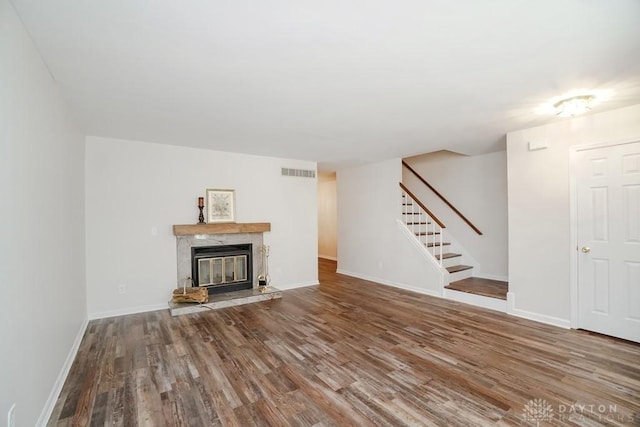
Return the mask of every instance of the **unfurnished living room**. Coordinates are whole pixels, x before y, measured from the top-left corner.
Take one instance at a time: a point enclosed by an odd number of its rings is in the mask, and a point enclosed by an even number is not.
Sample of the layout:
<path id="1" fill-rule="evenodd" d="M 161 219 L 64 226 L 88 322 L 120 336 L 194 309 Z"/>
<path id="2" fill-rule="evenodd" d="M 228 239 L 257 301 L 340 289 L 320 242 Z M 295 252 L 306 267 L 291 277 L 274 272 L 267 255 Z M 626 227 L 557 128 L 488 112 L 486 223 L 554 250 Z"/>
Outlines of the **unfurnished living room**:
<path id="1" fill-rule="evenodd" d="M 298 1 L 0 0 L 0 275 L 4 305 L 0 315 L 0 426 L 640 426 L 640 0 L 412 0 Z"/>

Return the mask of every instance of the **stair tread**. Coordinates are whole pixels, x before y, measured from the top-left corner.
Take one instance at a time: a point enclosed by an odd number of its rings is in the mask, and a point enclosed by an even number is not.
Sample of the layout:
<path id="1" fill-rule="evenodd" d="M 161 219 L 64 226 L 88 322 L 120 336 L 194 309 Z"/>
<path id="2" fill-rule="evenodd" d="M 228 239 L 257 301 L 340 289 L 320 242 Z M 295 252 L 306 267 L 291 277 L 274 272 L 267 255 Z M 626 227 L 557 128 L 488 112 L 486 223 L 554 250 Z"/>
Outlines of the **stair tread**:
<path id="1" fill-rule="evenodd" d="M 484 279 L 475 277 L 472 277 L 452 282 L 444 288 L 462 292 L 463 292 L 499 299 L 506 301 L 508 289 L 508 282 L 500 281 L 489 279 Z"/>
<path id="2" fill-rule="evenodd" d="M 441 246 L 440 242 L 430 242 L 432 243 L 427 243 L 426 247 L 432 247 L 436 246 L 437 247 Z M 442 246 L 451 245 L 451 243 L 445 242 L 444 243 L 443 241 Z"/>
<path id="3" fill-rule="evenodd" d="M 461 257 L 461 254 L 457 253 L 443 253 L 442 255 L 442 259 L 447 259 L 457 257 Z M 434 256 L 438 259 L 440 259 L 440 255 L 438 254 L 437 254 Z"/>
<path id="4" fill-rule="evenodd" d="M 473 266 L 465 265 L 454 265 L 456 266 L 446 267 L 446 269 L 449 273 L 453 273 L 463 271 L 468 270 L 473 268 Z"/>
<path id="5" fill-rule="evenodd" d="M 428 222 L 406 222 L 406 225 L 429 225 L 432 223 Z"/>
<path id="6" fill-rule="evenodd" d="M 415 232 L 413 233 L 417 236 L 434 235 L 434 234 L 437 235 L 442 234 L 439 232 L 433 232 L 429 231 L 431 232 Z"/>

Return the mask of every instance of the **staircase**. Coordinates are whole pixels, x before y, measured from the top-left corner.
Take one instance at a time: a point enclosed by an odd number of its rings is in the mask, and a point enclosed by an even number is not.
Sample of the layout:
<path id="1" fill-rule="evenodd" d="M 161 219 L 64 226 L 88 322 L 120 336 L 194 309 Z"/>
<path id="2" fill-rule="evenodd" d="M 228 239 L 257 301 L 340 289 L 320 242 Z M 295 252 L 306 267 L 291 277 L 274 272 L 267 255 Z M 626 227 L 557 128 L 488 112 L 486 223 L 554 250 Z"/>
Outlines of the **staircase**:
<path id="1" fill-rule="evenodd" d="M 465 263 L 462 251 L 447 239 L 445 225 L 400 182 L 402 202 L 402 220 L 409 231 L 413 234 L 420 244 L 434 259 L 443 271 L 444 281 L 443 296 L 446 298 L 500 311 L 506 312 L 506 296 L 508 288 L 508 283 L 498 281 L 473 277 L 473 266 Z"/>
<path id="2" fill-rule="evenodd" d="M 403 222 L 416 237 L 429 253 L 438 261 L 438 264 L 446 271 L 445 278 L 446 284 L 471 277 L 473 266 L 464 264 L 462 254 L 457 252 L 452 244 L 444 239 L 445 230 L 440 221 L 425 207 L 418 201 L 414 197 L 406 187 L 402 189 L 402 210 Z"/>

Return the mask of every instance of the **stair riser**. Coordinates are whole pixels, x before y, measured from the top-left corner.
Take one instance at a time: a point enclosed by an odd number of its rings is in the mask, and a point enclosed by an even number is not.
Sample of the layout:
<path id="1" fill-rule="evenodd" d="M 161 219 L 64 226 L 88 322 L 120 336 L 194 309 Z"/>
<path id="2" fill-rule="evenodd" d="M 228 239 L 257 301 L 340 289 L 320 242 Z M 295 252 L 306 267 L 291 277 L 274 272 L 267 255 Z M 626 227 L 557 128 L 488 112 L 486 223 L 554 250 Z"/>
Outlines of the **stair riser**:
<path id="1" fill-rule="evenodd" d="M 458 256 L 456 257 L 443 259 L 442 262 L 442 266 L 446 268 L 447 267 L 463 264 L 462 256 Z"/>
<path id="2" fill-rule="evenodd" d="M 468 278 L 473 276 L 473 269 L 468 269 L 466 270 L 465 270 L 453 273 L 449 273 L 449 278 L 448 282 L 450 283 L 456 281 Z"/>
<path id="3" fill-rule="evenodd" d="M 433 253 L 433 249 L 435 248 L 435 254 L 438 254 L 440 246 L 438 245 L 434 247 L 435 246 L 427 246 L 428 244 L 432 244 L 433 242 L 433 236 L 416 236 L 416 237 L 420 242 L 430 252 Z M 443 252 L 451 252 L 448 245 L 444 245 L 442 246 Z M 436 238 L 438 237 L 437 235 Z"/>
<path id="4" fill-rule="evenodd" d="M 445 298 L 476 306 L 498 311 L 505 313 L 507 312 L 507 306 L 506 301 L 494 298 L 487 297 L 453 290 L 445 289 L 444 294 Z"/>

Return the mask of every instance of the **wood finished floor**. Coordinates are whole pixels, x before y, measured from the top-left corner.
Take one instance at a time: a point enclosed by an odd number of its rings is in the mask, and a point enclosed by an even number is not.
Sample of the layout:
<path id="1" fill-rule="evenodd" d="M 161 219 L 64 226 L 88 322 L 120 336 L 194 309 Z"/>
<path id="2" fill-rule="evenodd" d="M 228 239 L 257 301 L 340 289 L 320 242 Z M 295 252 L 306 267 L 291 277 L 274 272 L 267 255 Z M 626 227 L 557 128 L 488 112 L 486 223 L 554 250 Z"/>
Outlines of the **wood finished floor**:
<path id="1" fill-rule="evenodd" d="M 523 408 L 531 399 L 544 399 L 554 412 L 550 422 L 539 425 L 640 425 L 640 345 L 582 331 L 565 330 L 450 301 L 412 293 L 337 274 L 334 262 L 320 261 L 320 285 L 285 292 L 283 299 L 171 318 L 167 310 L 91 321 L 48 425 L 53 426 L 306 426 L 431 425 L 446 426 L 537 425 L 523 418 Z M 601 414 L 597 405 L 607 405 Z"/>

